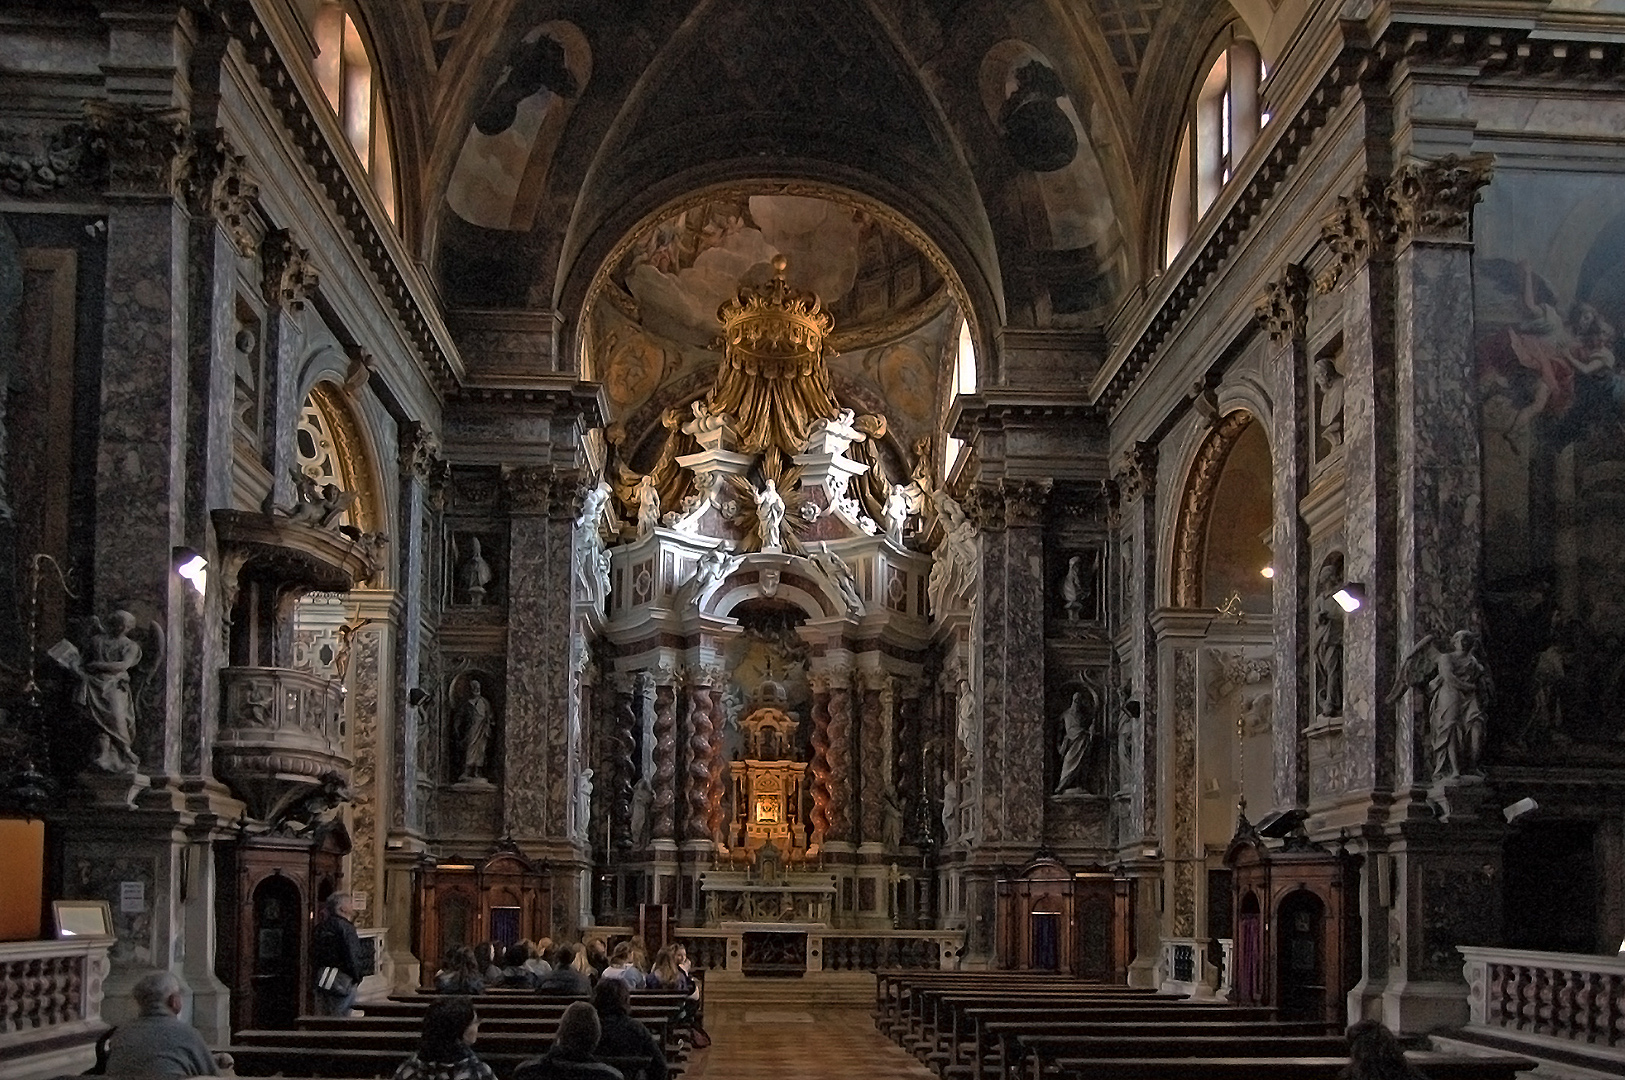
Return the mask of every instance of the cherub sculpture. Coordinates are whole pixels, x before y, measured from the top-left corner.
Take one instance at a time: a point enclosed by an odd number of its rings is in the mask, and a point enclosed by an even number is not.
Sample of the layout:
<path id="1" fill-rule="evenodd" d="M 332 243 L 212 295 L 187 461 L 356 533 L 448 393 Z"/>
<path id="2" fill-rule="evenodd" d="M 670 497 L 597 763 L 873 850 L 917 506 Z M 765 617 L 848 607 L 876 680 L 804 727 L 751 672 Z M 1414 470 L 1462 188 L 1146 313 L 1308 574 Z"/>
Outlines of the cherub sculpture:
<path id="1" fill-rule="evenodd" d="M 1448 651 L 1436 647 L 1434 634 L 1425 636 L 1403 661 L 1396 681 L 1386 700 L 1390 705 L 1398 700 L 1409 687 L 1424 691 L 1428 714 L 1427 745 L 1433 780 L 1446 780 L 1477 771 L 1483 751 L 1486 728 L 1485 706 L 1494 689 L 1489 671 L 1477 651 L 1478 637 L 1473 631 L 1461 630 L 1452 635 Z"/>
<path id="2" fill-rule="evenodd" d="M 321 528 L 336 528 L 343 515 L 355 500 L 355 495 L 344 491 L 333 483 L 323 484 L 296 467 L 291 471 L 296 493 L 295 504 L 283 511 L 291 521 Z"/>

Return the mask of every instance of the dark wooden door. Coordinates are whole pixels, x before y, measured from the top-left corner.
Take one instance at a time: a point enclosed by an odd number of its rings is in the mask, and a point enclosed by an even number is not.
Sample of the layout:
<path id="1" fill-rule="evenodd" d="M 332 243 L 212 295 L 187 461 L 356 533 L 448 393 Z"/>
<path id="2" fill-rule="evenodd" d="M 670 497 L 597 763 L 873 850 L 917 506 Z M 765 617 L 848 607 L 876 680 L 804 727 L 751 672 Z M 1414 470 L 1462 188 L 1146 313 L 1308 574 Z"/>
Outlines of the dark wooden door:
<path id="1" fill-rule="evenodd" d="M 304 905 L 298 886 L 286 877 L 273 876 L 264 880 L 255 890 L 253 898 L 253 947 L 250 960 L 252 973 L 250 985 L 252 1026 L 257 1029 L 292 1029 L 300 1012 L 300 964 L 302 952 L 302 920 Z"/>

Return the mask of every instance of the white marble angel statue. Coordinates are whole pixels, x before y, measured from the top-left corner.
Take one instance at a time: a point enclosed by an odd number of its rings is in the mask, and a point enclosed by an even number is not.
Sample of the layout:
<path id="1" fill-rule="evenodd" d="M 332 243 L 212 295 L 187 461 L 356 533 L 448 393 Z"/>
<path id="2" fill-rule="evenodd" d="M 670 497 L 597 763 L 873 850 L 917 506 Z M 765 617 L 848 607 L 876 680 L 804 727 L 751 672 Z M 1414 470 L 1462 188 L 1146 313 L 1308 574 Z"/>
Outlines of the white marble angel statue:
<path id="1" fill-rule="evenodd" d="M 849 565 L 825 542 L 821 542 L 818 550 L 809 553 L 808 558 L 831 583 L 835 585 L 850 612 L 860 615 L 864 613 L 865 606 L 859 593 L 854 575 Z"/>
<path id="2" fill-rule="evenodd" d="M 1477 651 L 1478 637 L 1473 631 L 1461 630 L 1452 635 L 1448 651 L 1436 647 L 1434 635 L 1426 635 L 1406 657 L 1387 700 L 1391 704 L 1399 699 L 1407 688 L 1422 689 L 1427 702 L 1428 721 L 1426 747 L 1430 759 L 1432 780 L 1445 780 L 1478 771 L 1487 731 L 1485 706 L 1493 690 L 1490 674 Z"/>
<path id="3" fill-rule="evenodd" d="M 637 538 L 642 539 L 652 534 L 660 519 L 660 496 L 653 474 L 648 474 L 640 478 L 635 489 L 635 497 L 638 509 L 637 526 Z"/>
<path id="4" fill-rule="evenodd" d="M 697 607 L 705 594 L 736 570 L 744 560 L 744 555 L 731 555 L 725 542 L 705 552 L 700 556 L 693 574 L 682 587 L 686 606 Z"/>
<path id="5" fill-rule="evenodd" d="M 900 484 L 894 484 L 885 504 L 884 511 L 886 537 L 895 545 L 901 548 L 904 544 L 904 538 L 909 510 L 906 488 Z"/>

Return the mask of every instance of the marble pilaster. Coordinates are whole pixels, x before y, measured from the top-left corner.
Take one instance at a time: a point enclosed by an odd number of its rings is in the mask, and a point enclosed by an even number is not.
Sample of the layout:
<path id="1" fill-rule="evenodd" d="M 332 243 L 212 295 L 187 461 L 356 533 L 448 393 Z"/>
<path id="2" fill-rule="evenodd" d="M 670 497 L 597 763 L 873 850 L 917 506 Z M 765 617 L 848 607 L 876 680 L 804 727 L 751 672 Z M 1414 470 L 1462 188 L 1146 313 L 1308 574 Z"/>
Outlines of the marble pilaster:
<path id="1" fill-rule="evenodd" d="M 424 829 L 422 749 L 430 734 L 424 707 L 412 702 L 412 691 L 420 690 L 427 702 L 437 699 L 429 672 L 424 671 L 426 600 L 423 584 L 427 578 L 430 556 L 426 539 L 430 482 L 445 468 L 437 438 L 422 422 L 411 422 L 402 426 L 399 437 L 400 485 L 399 489 L 396 553 L 400 579 L 406 586 L 401 590 L 402 614 L 396 645 L 395 666 L 407 698 L 397 703 L 394 779 L 398 799 L 391 808 L 390 828 L 420 836 Z"/>
<path id="2" fill-rule="evenodd" d="M 812 751 L 809 768 L 812 775 L 811 790 L 812 805 L 810 846 L 821 846 L 829 835 L 831 816 L 830 806 L 832 795 L 829 754 L 830 746 L 829 684 L 827 676 L 821 672 L 812 672 L 809 677 L 813 692 L 810 740 Z"/>
<path id="3" fill-rule="evenodd" d="M 1157 447 L 1144 441 L 1131 447 L 1120 457 L 1113 479 L 1117 495 L 1120 599 L 1119 680 L 1126 701 L 1139 701 L 1139 713 L 1130 735 L 1127 758 L 1123 785 L 1129 796 L 1119 828 L 1119 847 L 1135 855 L 1147 847 L 1155 847 L 1158 824 L 1159 776 L 1154 738 L 1158 695 L 1155 662 L 1155 636 L 1149 621 L 1155 605 L 1155 583 L 1150 569 L 1159 563 L 1155 513 Z"/>
<path id="4" fill-rule="evenodd" d="M 981 762 L 982 815 L 979 847 L 1006 846 L 1028 853 L 1041 842 L 1044 798 L 1044 639 L 1043 525 L 1049 482 L 1007 480 L 977 489 L 981 582 L 978 612 L 980 627 L 974 639 L 980 646 L 980 702 L 983 724 Z"/>
<path id="5" fill-rule="evenodd" d="M 1270 795 L 1274 808 L 1294 807 L 1307 801 L 1308 791 L 1302 719 L 1313 711 L 1307 677 L 1309 669 L 1307 619 L 1313 584 L 1308 561 L 1307 538 L 1300 522 L 1299 506 L 1307 489 L 1310 458 L 1310 426 L 1305 419 L 1312 400 L 1305 335 L 1311 284 L 1308 272 L 1296 264 L 1286 265 L 1257 312 L 1269 335 L 1269 351 L 1265 366 L 1271 382 L 1272 411 L 1270 437 L 1274 478 L 1272 491 L 1274 530 L 1272 541 L 1274 672 L 1272 717 L 1273 788 Z"/>

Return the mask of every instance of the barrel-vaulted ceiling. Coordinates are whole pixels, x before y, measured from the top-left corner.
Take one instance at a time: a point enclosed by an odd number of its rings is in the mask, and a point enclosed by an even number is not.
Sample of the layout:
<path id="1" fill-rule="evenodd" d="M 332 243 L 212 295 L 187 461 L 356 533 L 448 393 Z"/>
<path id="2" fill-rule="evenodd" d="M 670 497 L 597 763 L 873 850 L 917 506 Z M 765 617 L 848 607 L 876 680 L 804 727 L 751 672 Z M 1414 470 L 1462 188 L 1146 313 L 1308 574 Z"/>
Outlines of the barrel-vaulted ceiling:
<path id="1" fill-rule="evenodd" d="M 889 317 L 933 365 L 946 355 L 965 309 L 985 342 L 995 326 L 1097 327 L 1155 264 L 1165 181 L 1199 63 L 1236 10 L 1222 0 L 360 0 L 390 97 L 402 186 L 403 230 L 434 275 L 447 308 L 527 308 L 579 319 L 607 289 L 614 308 L 668 348 L 692 347 L 701 330 L 689 309 L 717 283 L 696 287 L 679 248 L 719 248 L 715 230 L 726 229 L 741 279 L 762 276 L 772 247 L 809 281 L 868 274 L 869 290 L 845 298 L 842 318 L 877 326 Z M 1277 11 L 1268 0 L 1238 4 L 1261 41 Z M 830 231 L 802 252 L 784 248 L 812 214 Z M 904 285 L 880 297 L 872 283 L 901 267 Z M 949 315 L 928 319 L 934 295 Z"/>

